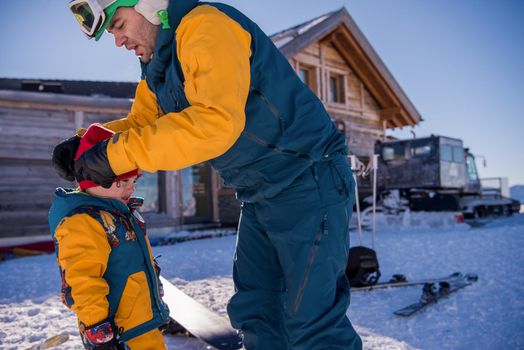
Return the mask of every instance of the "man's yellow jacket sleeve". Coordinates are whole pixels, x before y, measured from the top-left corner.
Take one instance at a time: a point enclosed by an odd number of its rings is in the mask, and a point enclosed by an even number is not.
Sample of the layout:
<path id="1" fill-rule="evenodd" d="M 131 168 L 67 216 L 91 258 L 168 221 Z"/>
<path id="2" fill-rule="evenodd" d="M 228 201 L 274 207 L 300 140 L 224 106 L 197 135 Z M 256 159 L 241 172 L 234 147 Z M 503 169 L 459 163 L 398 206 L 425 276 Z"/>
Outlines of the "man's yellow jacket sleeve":
<path id="1" fill-rule="evenodd" d="M 237 23 L 215 8 L 208 5 L 200 5 L 185 16 L 176 31 L 177 52 L 185 78 L 184 92 L 190 106 L 178 113 L 169 113 L 144 126 L 134 126 L 123 132 L 108 143 L 107 152 L 110 166 L 117 175 L 137 168 L 152 172 L 160 170 L 177 170 L 222 155 L 235 143 L 245 126 L 245 105 L 249 91 L 250 81 L 250 34 Z"/>
<path id="2" fill-rule="evenodd" d="M 55 232 L 55 237 L 58 243 L 58 262 L 61 268 L 65 273 L 65 281 L 71 288 L 71 296 L 74 302 L 71 309 L 76 312 L 78 319 L 88 326 L 103 320 L 109 316 L 109 303 L 105 296 L 109 293 L 109 287 L 103 276 L 106 270 L 108 258 L 111 251 L 104 229 L 97 221 L 86 214 L 78 214 L 71 217 L 65 218 L 57 228 Z"/>
<path id="3" fill-rule="evenodd" d="M 156 120 L 162 115 L 159 107 L 156 101 L 156 97 L 153 92 L 149 89 L 145 80 L 141 80 L 137 86 L 135 94 L 135 99 L 133 102 L 130 113 L 124 118 L 106 123 L 103 125 L 107 128 L 115 132 L 121 132 L 133 128 L 143 127 L 144 126 L 154 124 Z"/>

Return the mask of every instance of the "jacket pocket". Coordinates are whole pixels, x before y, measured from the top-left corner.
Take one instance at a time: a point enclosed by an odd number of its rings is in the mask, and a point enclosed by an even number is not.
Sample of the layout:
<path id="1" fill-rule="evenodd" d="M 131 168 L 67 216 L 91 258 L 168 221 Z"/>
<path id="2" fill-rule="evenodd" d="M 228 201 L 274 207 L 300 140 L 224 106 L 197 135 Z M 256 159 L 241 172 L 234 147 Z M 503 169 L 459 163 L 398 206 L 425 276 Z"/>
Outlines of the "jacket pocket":
<path id="1" fill-rule="evenodd" d="M 344 158 L 339 158 L 341 159 L 336 159 L 330 162 L 330 168 L 334 183 L 340 195 L 344 194 L 354 199 L 354 194 L 355 186 L 353 177 L 351 171 L 351 169 Z"/>
<path id="2" fill-rule="evenodd" d="M 153 318 L 150 293 L 146 275 L 144 271 L 140 271 L 129 276 L 127 281 L 115 316 L 115 321 L 118 327 L 122 327 L 125 331 L 129 330 L 146 322 Z"/>

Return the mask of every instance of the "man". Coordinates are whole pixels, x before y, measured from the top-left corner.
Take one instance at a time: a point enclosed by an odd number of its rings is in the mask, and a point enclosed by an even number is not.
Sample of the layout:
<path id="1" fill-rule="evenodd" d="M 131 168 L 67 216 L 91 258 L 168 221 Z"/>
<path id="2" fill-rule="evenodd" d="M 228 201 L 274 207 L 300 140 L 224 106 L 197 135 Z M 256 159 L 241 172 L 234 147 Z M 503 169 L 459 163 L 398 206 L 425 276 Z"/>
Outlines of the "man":
<path id="1" fill-rule="evenodd" d="M 354 199 L 354 184 L 346 158 L 345 139 L 331 121 L 320 100 L 302 83 L 286 60 L 258 26 L 232 7 L 217 3 L 199 3 L 195 0 L 173 0 L 168 4 L 159 0 L 76 0 L 69 3 L 85 34 L 98 40 L 105 29 L 114 36 L 115 44 L 134 51 L 142 63 L 143 80 L 139 84 L 130 114 L 126 118 L 104 125 L 117 133 L 112 139 L 95 145 L 74 162 L 70 159 L 78 141 L 76 136 L 55 147 L 53 161 L 60 175 L 67 179 L 89 180 L 107 187 L 117 175 L 138 167 L 149 172 L 180 169 L 208 160 L 228 185 L 234 188 L 242 206 L 233 271 L 236 292 L 227 306 L 232 325 L 243 332 L 245 349 L 362 349 L 361 341 L 345 314 L 349 303 L 349 285 L 345 273 L 349 243 L 347 229 Z"/>

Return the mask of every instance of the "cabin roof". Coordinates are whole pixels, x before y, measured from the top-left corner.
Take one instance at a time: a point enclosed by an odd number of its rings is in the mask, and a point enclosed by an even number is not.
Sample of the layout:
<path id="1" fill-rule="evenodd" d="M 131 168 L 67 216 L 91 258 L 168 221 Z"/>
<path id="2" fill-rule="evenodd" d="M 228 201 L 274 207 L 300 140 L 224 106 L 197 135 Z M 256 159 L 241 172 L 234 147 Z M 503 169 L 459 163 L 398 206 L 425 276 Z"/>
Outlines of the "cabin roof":
<path id="1" fill-rule="evenodd" d="M 291 58 L 313 43 L 319 41 L 330 41 L 361 80 L 382 108 L 381 115 L 386 122 L 388 127 L 394 127 L 413 126 L 422 121 L 422 117 L 403 90 L 345 8 L 344 8 L 319 16 L 311 20 L 281 31 L 269 36 L 286 58 Z"/>
<path id="2" fill-rule="evenodd" d="M 137 83 L 133 82 L 98 81 L 76 80 L 35 79 L 5 78 L 0 78 L 0 90 L 23 91 L 30 92 L 53 93 L 68 95 L 75 95 L 95 97 L 102 97 L 123 98 L 130 99 L 134 98 Z"/>

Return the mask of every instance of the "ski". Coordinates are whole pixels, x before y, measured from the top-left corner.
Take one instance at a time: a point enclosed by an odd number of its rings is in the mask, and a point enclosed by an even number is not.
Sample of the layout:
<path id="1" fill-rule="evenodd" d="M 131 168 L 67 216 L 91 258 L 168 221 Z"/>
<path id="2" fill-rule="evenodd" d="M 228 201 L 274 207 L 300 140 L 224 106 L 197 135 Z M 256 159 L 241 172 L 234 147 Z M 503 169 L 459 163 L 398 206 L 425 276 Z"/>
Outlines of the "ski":
<path id="1" fill-rule="evenodd" d="M 428 306 L 435 303 L 442 298 L 446 297 L 452 293 L 472 284 L 478 280 L 478 275 L 471 273 L 464 275 L 460 274 L 448 279 L 435 282 L 425 283 L 423 287 L 422 295 L 419 301 L 394 312 L 395 315 L 405 317 L 411 316 Z"/>
<path id="2" fill-rule="evenodd" d="M 436 283 L 441 281 L 445 281 L 457 277 L 462 276 L 461 272 L 456 272 L 448 276 L 437 278 L 431 278 L 416 280 L 411 281 L 406 279 L 405 275 L 398 274 L 394 275 L 389 281 L 385 282 L 381 282 L 371 285 L 367 286 L 355 287 L 351 287 L 351 291 L 368 291 L 376 289 L 383 289 L 393 287 L 405 287 L 417 285 L 423 285 L 427 283 Z"/>
<path id="3" fill-rule="evenodd" d="M 56 335 L 49 338 L 27 349 L 28 350 L 38 350 L 49 349 L 56 346 L 60 345 L 67 341 L 69 339 L 69 335 L 66 333 L 61 333 L 63 334 Z"/>
<path id="4" fill-rule="evenodd" d="M 184 335 L 192 335 L 219 350 L 236 350 L 242 348 L 242 341 L 240 336 L 236 330 L 231 327 L 229 320 L 216 313 L 198 302 L 186 294 L 166 279 L 161 276 L 160 278 L 163 285 L 164 293 L 163 299 L 169 307 L 170 313 L 170 317 L 174 320 L 175 332 Z"/>

